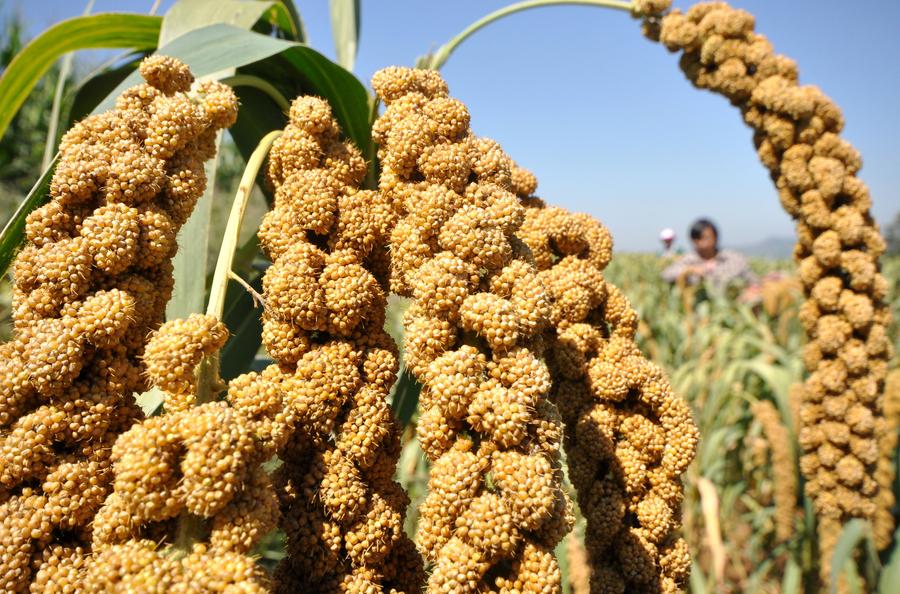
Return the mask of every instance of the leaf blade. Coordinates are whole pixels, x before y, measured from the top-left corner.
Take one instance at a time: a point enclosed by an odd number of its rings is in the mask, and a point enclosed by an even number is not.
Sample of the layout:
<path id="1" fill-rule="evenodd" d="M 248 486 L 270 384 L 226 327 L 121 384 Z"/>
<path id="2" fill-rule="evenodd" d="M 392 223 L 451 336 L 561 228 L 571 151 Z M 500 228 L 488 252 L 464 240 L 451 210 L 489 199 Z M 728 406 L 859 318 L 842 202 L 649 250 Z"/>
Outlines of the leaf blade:
<path id="1" fill-rule="evenodd" d="M 892 588 L 896 588 L 896 584 L 900 584 L 900 546 L 895 545 L 889 559 L 883 568 L 880 578 L 878 588 L 879 594 L 891 594 Z M 894 535 L 894 543 L 900 542 L 900 527 L 898 527 Z"/>
<path id="2" fill-rule="evenodd" d="M 77 121 L 87 116 L 128 76 L 138 68 L 142 54 L 130 56 L 125 61 L 117 60 L 118 66 L 100 68 L 89 77 L 79 83 L 75 90 L 67 121 L 66 128 L 70 127 Z"/>
<path id="3" fill-rule="evenodd" d="M 360 31 L 360 25 L 361 9 L 359 0 L 330 0 L 331 23 L 338 63 L 349 71 L 353 70 L 358 49 L 358 43 Z"/>
<path id="4" fill-rule="evenodd" d="M 401 429 L 405 429 L 410 422 L 417 408 L 420 394 L 422 386 L 408 370 L 404 368 L 394 388 L 391 403 L 392 407 L 400 425 Z"/>
<path id="5" fill-rule="evenodd" d="M 332 62 L 316 51 L 301 45 L 296 45 L 282 55 L 305 75 L 307 81 L 315 90 L 319 94 L 328 101 L 343 131 L 364 154 L 368 154 L 371 143 L 371 131 L 369 127 L 369 97 L 365 88 L 351 73 Z"/>
<path id="6" fill-rule="evenodd" d="M 165 14 L 159 36 L 159 44 L 163 45 L 188 32 L 215 23 L 223 23 L 246 29 L 253 27 L 276 3 L 272 2 L 248 2 L 241 0 L 178 0 Z"/>
<path id="7" fill-rule="evenodd" d="M 29 213 L 43 204 L 48 200 L 48 191 L 58 156 L 52 160 L 47 168 L 17 209 L 0 234 L 0 276 L 4 276 L 12 261 L 19 246 L 24 239 L 26 219 Z"/>
<path id="8" fill-rule="evenodd" d="M 205 164 L 206 175 L 208 180 L 206 189 L 198 201 L 190 217 L 182 227 L 177 236 L 178 250 L 173 260 L 175 283 L 171 299 L 167 305 L 166 314 L 168 319 L 186 318 L 193 313 L 201 313 L 205 310 L 207 273 L 208 269 L 207 253 L 210 236 L 210 221 L 215 190 L 215 176 L 217 160 L 213 158 Z M 216 142 L 217 154 L 221 143 L 222 132 L 218 132 Z"/>
<path id="9" fill-rule="evenodd" d="M 845 524 L 832 553 L 831 564 L 830 587 L 829 591 L 834 594 L 838 591 L 838 583 L 839 577 L 847 563 L 852 560 L 854 551 L 861 542 L 870 537 L 869 524 L 863 519 L 855 518 Z"/>
<path id="10" fill-rule="evenodd" d="M 106 13 L 69 19 L 49 28 L 27 45 L 11 62 L 0 79 L 0 137 L 4 134 L 11 121 L 35 85 L 57 59 L 69 52 L 84 49 L 113 48 L 125 48 L 146 49 L 156 47 L 162 18 L 136 14 Z"/>
<path id="11" fill-rule="evenodd" d="M 276 2 L 287 16 L 291 23 L 291 27 L 286 27 L 280 22 L 283 18 L 280 14 L 276 16 L 276 21 L 282 29 L 286 31 L 290 30 L 293 35 L 293 40 L 300 43 L 308 43 L 304 24 L 300 14 L 292 0 L 276 0 Z"/>

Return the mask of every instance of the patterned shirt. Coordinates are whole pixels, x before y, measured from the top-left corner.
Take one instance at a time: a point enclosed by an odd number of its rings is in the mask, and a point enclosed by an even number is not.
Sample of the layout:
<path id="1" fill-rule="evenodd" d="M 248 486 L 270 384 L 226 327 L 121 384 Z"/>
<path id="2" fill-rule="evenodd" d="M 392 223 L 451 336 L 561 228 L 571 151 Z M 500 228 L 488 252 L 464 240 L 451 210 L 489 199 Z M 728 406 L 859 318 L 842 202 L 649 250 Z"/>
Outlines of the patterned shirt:
<path id="1" fill-rule="evenodd" d="M 722 289 L 732 282 L 739 280 L 751 285 L 757 281 L 756 276 L 750 269 L 747 259 L 739 253 L 727 250 L 720 250 L 715 257 L 709 260 L 705 260 L 693 252 L 684 256 L 663 270 L 662 275 L 664 280 L 674 283 L 689 268 L 698 268 L 703 270 L 702 274 L 691 273 L 686 280 L 691 284 L 695 284 L 704 279 L 717 289 Z"/>

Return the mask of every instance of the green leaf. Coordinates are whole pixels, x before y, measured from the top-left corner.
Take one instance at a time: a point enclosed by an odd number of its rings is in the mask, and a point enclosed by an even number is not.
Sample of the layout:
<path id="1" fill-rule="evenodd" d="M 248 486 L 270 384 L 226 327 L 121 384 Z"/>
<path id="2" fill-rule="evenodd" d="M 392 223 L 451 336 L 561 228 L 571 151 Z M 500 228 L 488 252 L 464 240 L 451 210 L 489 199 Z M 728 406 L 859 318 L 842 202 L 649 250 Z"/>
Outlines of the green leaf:
<path id="1" fill-rule="evenodd" d="M 833 551 L 831 561 L 830 592 L 834 594 L 838 593 L 838 584 L 839 576 L 853 560 L 853 555 L 859 544 L 867 540 L 871 543 L 871 532 L 868 522 L 862 519 L 857 518 L 851 520 L 845 524 Z"/>
<path id="2" fill-rule="evenodd" d="M 19 206 L 0 234 L 0 277 L 4 276 L 8 269 L 20 244 L 24 239 L 25 225 L 28 214 L 48 201 L 48 194 L 50 183 L 56 163 L 58 157 L 54 157 L 50 164 Z"/>
<path id="3" fill-rule="evenodd" d="M 202 77 L 266 60 L 263 67 L 281 72 L 282 78 L 262 77 L 279 85 L 298 84 L 305 92 L 318 95 L 328 101 L 343 131 L 365 155 L 371 144 L 368 97 L 365 87 L 350 73 L 314 50 L 297 43 L 269 37 L 223 24 L 215 24 L 188 32 L 160 48 L 157 53 L 179 58 L 189 66 L 196 77 Z M 111 95 L 96 108 L 95 112 L 103 111 L 113 106 L 117 95 L 123 90 L 140 82 L 139 74 L 134 73 L 121 83 Z"/>
<path id="4" fill-rule="evenodd" d="M 358 50 L 358 43 L 360 32 L 360 23 L 361 9 L 359 0 L 330 0 L 332 31 L 337 55 L 338 63 L 348 70 L 352 72 Z"/>
<path id="5" fill-rule="evenodd" d="M 802 569 L 791 556 L 787 562 L 782 582 L 782 586 L 781 590 L 782 594 L 802 594 L 802 582 L 803 574 Z"/>
<path id="6" fill-rule="evenodd" d="M 784 423 L 790 431 L 793 426 L 793 422 L 789 398 L 790 386 L 794 383 L 795 379 L 790 371 L 779 366 L 767 363 L 757 359 L 741 364 L 748 370 L 760 376 L 771 389 Z"/>
<path id="7" fill-rule="evenodd" d="M 571 586 L 569 578 L 569 566 L 568 543 L 570 538 L 575 538 L 575 535 L 570 533 L 566 538 L 564 538 L 558 543 L 554 552 L 557 558 L 561 576 L 563 576 L 562 585 L 562 594 L 571 594 Z"/>
<path id="8" fill-rule="evenodd" d="M 262 308 L 255 304 L 252 297 L 240 284 L 233 282 L 228 285 L 223 321 L 229 329 L 231 335 L 221 353 L 221 376 L 226 382 L 244 372 L 252 364 L 261 344 L 262 323 L 261 318 Z M 262 274 L 258 274 L 252 279 L 245 279 L 258 292 L 262 292 Z"/>
<path id="9" fill-rule="evenodd" d="M 726 442 L 730 433 L 730 427 L 719 427 L 705 436 L 701 446 L 701 452 L 699 458 L 702 468 L 706 468 L 722 460 L 721 456 L 721 452 L 726 450 Z"/>
<path id="10" fill-rule="evenodd" d="M 64 92 L 71 74 L 74 55 L 71 51 L 62 60 L 58 75 L 45 142 L 45 149 L 40 169 L 46 169 L 56 153 L 57 143 L 60 138 L 59 129 L 61 122 L 61 112 L 64 101 Z M 92 12 L 95 0 L 88 0 L 82 15 L 87 17 Z"/>
<path id="11" fill-rule="evenodd" d="M 250 237 L 236 250 L 232 266 L 232 270 L 243 278 L 250 279 L 251 287 L 253 283 L 252 279 L 255 279 L 258 274 L 258 270 L 263 269 L 267 266 L 256 267 L 258 263 L 266 262 L 266 258 L 263 254 L 259 244 L 258 236 L 255 234 Z"/>
<path id="12" fill-rule="evenodd" d="M 144 49 L 156 47 L 162 18 L 136 14 L 108 13 L 69 19 L 49 28 L 27 45 L 11 62 L 0 79 L 0 137 L 4 134 L 9 124 L 35 85 L 57 59 L 69 52 L 84 49 L 111 48 L 129 48 Z"/>
<path id="13" fill-rule="evenodd" d="M 711 591 L 706 580 L 701 567 L 696 560 L 692 560 L 692 566 L 689 580 L 690 584 L 690 591 L 694 594 L 709 594 Z"/>
<path id="14" fill-rule="evenodd" d="M 420 457 L 424 457 L 423 453 L 417 439 L 411 439 L 403 446 L 396 468 L 395 478 L 408 493 L 411 489 L 411 486 L 416 479 L 416 471 Z"/>
<path id="15" fill-rule="evenodd" d="M 899 526 L 894 535 L 894 548 L 887 563 L 883 568 L 880 578 L 878 588 L 879 594 L 893 594 L 897 591 L 897 587 L 900 582 L 900 547 L 895 543 L 900 543 L 900 528 Z"/>
<path id="16" fill-rule="evenodd" d="M 282 44 L 289 43 L 250 32 L 226 24 L 214 24 L 191 31 L 158 48 L 155 53 L 178 58 L 189 66 L 195 77 L 199 78 L 219 73 L 271 57 L 284 49 Z M 142 82 L 139 72 L 134 72 L 126 78 L 94 109 L 93 113 L 99 113 L 114 107 L 116 97 L 125 90 Z"/>
<path id="17" fill-rule="evenodd" d="M 137 69 L 143 54 L 139 54 L 112 68 L 103 68 L 82 82 L 76 90 L 68 116 L 67 128 L 71 127 L 75 122 L 90 114 L 104 99 L 110 95 L 124 79 Z"/>
<path id="18" fill-rule="evenodd" d="M 369 122 L 369 96 L 364 86 L 350 73 L 312 49 L 295 44 L 293 47 L 281 53 L 279 57 L 285 60 L 290 64 L 306 90 L 327 100 L 345 135 L 351 139 L 364 155 L 369 154 L 372 143 Z"/>
<path id="19" fill-rule="evenodd" d="M 283 129 L 287 122 L 287 117 L 267 94 L 253 87 L 236 87 L 235 90 L 241 106 L 236 123 L 230 128 L 229 132 L 245 162 L 263 137 L 272 130 Z M 272 198 L 264 182 L 264 171 L 261 171 L 256 182 L 266 195 L 268 200 L 271 204 Z"/>
<path id="20" fill-rule="evenodd" d="M 278 2 L 264 2 L 240 0 L 179 0 L 166 12 L 159 35 L 159 45 L 163 45 L 192 30 L 216 23 L 224 23 L 250 30 L 262 17 L 273 17 L 290 26 L 291 19 L 285 6 Z"/>
<path id="21" fill-rule="evenodd" d="M 295 40 L 302 41 L 302 25 L 291 0 L 267 2 L 249 2 L 242 0 L 227 0 L 224 4 L 215 0 L 180 0 L 169 10 L 162 23 L 159 43 L 163 45 L 173 38 L 188 31 L 219 22 L 228 23 L 248 29 L 252 28 L 260 19 L 270 21 L 284 31 L 289 32 Z M 142 56 L 112 68 L 103 68 L 83 82 L 76 93 L 73 106 L 69 116 L 69 125 L 89 114 L 122 83 L 125 78 L 136 69 Z"/>
<path id="22" fill-rule="evenodd" d="M 417 407 L 420 393 L 422 387 L 408 370 L 404 368 L 397 383 L 394 387 L 393 396 L 391 402 L 393 410 L 399 421 L 401 428 L 405 428 L 409 423 Z"/>
<path id="23" fill-rule="evenodd" d="M 205 192 L 198 201 L 193 212 L 178 234 L 178 250 L 173 261 L 175 284 L 172 297 L 167 306 L 166 313 L 167 319 L 186 318 L 191 314 L 204 311 L 206 301 L 207 251 L 210 238 L 210 220 L 215 191 L 216 159 L 212 159 L 204 165 L 208 182 Z M 221 142 L 222 133 L 218 132 L 216 142 L 217 152 Z"/>
<path id="24" fill-rule="evenodd" d="M 284 7 L 284 11 L 286 12 L 291 23 L 290 28 L 286 24 L 281 22 L 280 12 L 276 22 L 283 31 L 291 31 L 293 40 L 303 44 L 308 42 L 304 25 L 299 13 L 297 10 L 293 0 L 277 0 L 277 3 Z"/>

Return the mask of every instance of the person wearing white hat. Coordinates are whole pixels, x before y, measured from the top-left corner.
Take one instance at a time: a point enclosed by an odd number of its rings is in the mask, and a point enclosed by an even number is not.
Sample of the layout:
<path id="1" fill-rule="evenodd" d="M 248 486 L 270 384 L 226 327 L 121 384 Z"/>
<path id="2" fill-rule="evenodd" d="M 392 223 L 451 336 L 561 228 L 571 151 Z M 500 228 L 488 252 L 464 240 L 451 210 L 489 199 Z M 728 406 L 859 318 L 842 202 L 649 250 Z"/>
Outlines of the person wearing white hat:
<path id="1" fill-rule="evenodd" d="M 675 256 L 676 252 L 673 246 L 676 238 L 676 235 L 673 229 L 669 228 L 664 228 L 660 233 L 659 237 L 663 247 L 660 256 L 663 258 L 670 258 Z"/>

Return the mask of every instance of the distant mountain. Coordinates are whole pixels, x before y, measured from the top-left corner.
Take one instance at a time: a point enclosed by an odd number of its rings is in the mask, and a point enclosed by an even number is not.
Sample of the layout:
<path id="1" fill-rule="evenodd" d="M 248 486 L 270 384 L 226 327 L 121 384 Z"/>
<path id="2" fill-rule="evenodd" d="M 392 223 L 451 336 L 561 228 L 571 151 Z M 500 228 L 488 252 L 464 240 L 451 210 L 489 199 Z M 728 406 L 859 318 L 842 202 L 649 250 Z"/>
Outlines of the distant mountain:
<path id="1" fill-rule="evenodd" d="M 730 248 L 751 257 L 756 257 L 776 259 L 791 259 L 795 239 L 788 237 L 769 237 L 758 242 L 735 246 L 726 246 Z"/>

